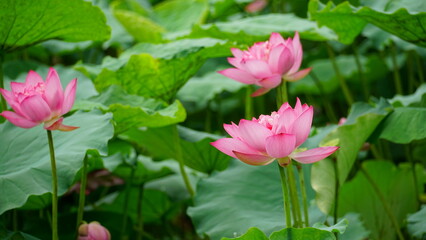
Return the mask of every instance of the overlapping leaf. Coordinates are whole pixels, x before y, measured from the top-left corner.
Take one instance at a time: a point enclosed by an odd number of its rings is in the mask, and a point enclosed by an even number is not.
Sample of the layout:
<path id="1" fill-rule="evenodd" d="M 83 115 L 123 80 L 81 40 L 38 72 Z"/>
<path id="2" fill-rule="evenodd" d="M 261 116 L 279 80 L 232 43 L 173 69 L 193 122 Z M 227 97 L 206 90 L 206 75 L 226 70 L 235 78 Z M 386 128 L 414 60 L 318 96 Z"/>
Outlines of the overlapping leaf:
<path id="1" fill-rule="evenodd" d="M 314 22 L 306 19 L 300 18 L 292 14 L 268 14 L 253 17 L 249 17 L 228 22 L 220 22 L 212 24 L 208 24 L 194 27 L 192 31 L 187 37 L 193 37 L 197 38 L 204 37 L 211 37 L 221 39 L 226 39 L 238 42 L 238 43 L 251 45 L 253 42 L 260 41 L 264 41 L 269 38 L 270 32 L 278 32 L 285 36 L 293 36 L 295 31 L 298 31 L 303 39 L 307 39 L 311 40 L 320 41 L 335 39 L 335 36 L 330 29 L 324 28 L 318 28 Z"/>
<path id="2" fill-rule="evenodd" d="M 426 235 L 426 207 L 422 206 L 421 210 L 415 213 L 410 215 L 407 220 L 408 222 L 408 230 L 412 236 L 414 236 L 418 238 L 421 238 Z"/>
<path id="3" fill-rule="evenodd" d="M 130 11 L 119 9 L 114 10 L 114 15 L 126 29 L 135 39 L 136 41 L 141 42 L 145 42 L 158 43 L 162 42 L 162 33 L 165 32 L 165 29 L 148 18 L 144 16 L 142 16 L 137 13 Z"/>
<path id="4" fill-rule="evenodd" d="M 199 235 L 208 234 L 212 240 L 222 239 L 220 237 L 232 237 L 242 235 L 251 227 L 257 227 L 267 234 L 280 229 L 285 226 L 282 198 L 278 169 L 276 164 L 272 164 L 260 167 L 245 165 L 237 160 L 233 160 L 227 170 L 222 172 L 213 174 L 210 178 L 200 181 L 197 190 L 197 194 L 194 200 L 194 206 L 189 208 L 187 212 L 191 218 Z"/>
<path id="5" fill-rule="evenodd" d="M 339 218 L 338 219 L 340 222 L 342 219 L 347 220 L 347 228 L 346 228 L 344 233 L 340 235 L 339 236 L 340 239 L 351 240 L 363 240 L 367 239 L 370 233 L 366 228 L 364 223 L 363 222 L 359 213 L 346 213 L 346 214 Z M 328 219 L 328 222 L 333 222 L 334 218 L 329 215 Z"/>
<path id="6" fill-rule="evenodd" d="M 321 211 L 327 214 L 332 212 L 333 207 L 335 202 L 336 194 L 335 196 L 336 188 L 336 184 L 335 163 L 330 159 L 325 159 L 314 164 L 312 168 L 311 182 L 312 186 L 316 193 L 316 203 Z"/>
<path id="7" fill-rule="evenodd" d="M 98 96 L 93 97 L 85 101 L 78 102 L 74 107 L 76 109 L 90 109 L 97 107 L 113 113 L 115 124 L 115 132 L 120 133 L 135 127 L 160 127 L 184 121 L 186 117 L 186 111 L 178 100 L 169 105 L 162 101 L 128 94 L 117 86 L 112 86 L 107 90 Z"/>
<path id="8" fill-rule="evenodd" d="M 3 194 L 0 195 L 0 214 L 4 211 L 22 206 L 31 195 L 40 195 L 51 192 L 51 175 L 49 151 L 47 141 L 47 137 L 44 129 L 40 126 L 30 129 L 21 129 L 7 122 L 0 125 L 0 151 L 2 154 L 0 157 L 0 184 Z M 111 114 L 102 114 L 98 111 L 90 112 L 78 112 L 71 116 L 65 119 L 64 123 L 74 126 L 79 126 L 79 129 L 69 132 L 54 132 L 53 136 L 56 154 L 59 187 L 58 191 L 60 195 L 66 192 L 72 182 L 77 171 L 81 168 L 86 151 L 92 149 L 97 150 L 100 154 L 107 155 L 106 148 L 107 142 L 112 136 L 113 132 L 113 128 L 110 122 Z"/>
<path id="9" fill-rule="evenodd" d="M 101 66 L 96 66 L 80 65 L 77 68 L 93 78 L 96 87 L 99 91 L 103 91 L 111 85 L 118 85 L 124 89 L 128 93 L 146 97 L 161 98 L 165 100 L 172 98 L 179 88 L 197 72 L 207 58 L 226 56 L 230 54 L 229 49 L 230 45 L 226 42 L 221 40 L 203 38 L 205 39 L 186 39 L 164 44 L 153 44 L 143 43 L 127 50 L 118 58 L 105 58 Z"/>
<path id="10" fill-rule="evenodd" d="M 335 240 L 336 238 L 333 233 L 327 231 L 314 228 L 287 228 L 280 231 L 272 233 L 270 237 L 270 240 L 292 239 L 314 240 Z"/>
<path id="11" fill-rule="evenodd" d="M 335 236 L 330 232 L 314 228 L 305 228 L 301 229 L 297 228 L 286 228 L 271 234 L 269 239 L 262 231 L 257 228 L 250 228 L 245 234 L 239 237 L 235 238 L 222 238 L 222 240 L 229 240 L 233 239 L 238 240 L 273 240 L 292 239 L 315 240 L 336 240 Z"/>
<path id="12" fill-rule="evenodd" d="M 157 21 L 169 31 L 180 31 L 189 29 L 192 25 L 196 24 L 200 24 L 204 23 L 208 13 L 208 4 L 207 0 L 167 0 L 157 5 L 153 8 L 153 12 Z"/>
<path id="13" fill-rule="evenodd" d="M 0 6 L 0 14 L 1 18 L 0 25 L 0 49 L 7 51 L 11 51 L 17 48 L 26 46 L 41 42 L 50 39 L 59 39 L 72 42 L 88 40 L 100 41 L 104 41 L 108 39 L 110 34 L 110 30 L 106 23 L 105 17 L 102 13 L 99 8 L 93 6 L 88 2 L 80 0 L 60 1 L 62 0 L 41 0 L 37 1 L 15 0 L 4 0 Z"/>
<path id="14" fill-rule="evenodd" d="M 407 214 L 416 211 L 418 206 L 417 197 L 417 193 L 421 188 L 423 180 L 419 179 L 418 187 L 414 185 L 413 177 L 411 167 L 407 164 L 402 165 L 398 168 L 389 162 L 381 161 L 370 161 L 363 163 L 362 167 L 371 177 L 383 195 L 398 223 L 401 225 Z M 346 213 L 355 211 L 360 213 L 366 226 L 371 232 L 371 237 L 375 239 L 396 239 L 395 229 L 392 225 L 391 220 L 383 205 L 374 189 L 363 173 L 359 172 L 356 177 L 342 186 L 339 196 L 339 215 Z M 417 168 L 418 176 L 421 176 L 421 168 Z"/>
<path id="15" fill-rule="evenodd" d="M 391 99 L 390 100 L 393 106 L 398 107 L 404 106 L 407 107 L 421 107 L 426 106 L 426 84 L 422 84 L 417 88 L 416 92 L 410 95 L 406 95 L 402 96 L 403 95 L 397 95 Z"/>
<path id="16" fill-rule="evenodd" d="M 201 77 L 195 77 L 189 80 L 180 90 L 177 94 L 177 96 L 185 105 L 187 105 L 194 111 L 205 109 L 210 101 L 211 101 L 220 94 L 225 91 L 233 93 L 237 92 L 239 90 L 245 86 L 244 84 L 234 81 L 216 72 L 211 72 L 206 74 Z"/>
<path id="17" fill-rule="evenodd" d="M 129 1 L 124 4 L 115 4 L 114 10 L 114 14 L 121 23 L 136 40 L 140 42 L 149 42 L 153 43 L 166 42 L 163 38 L 163 34 L 189 30 L 194 24 L 203 24 L 206 18 L 208 11 L 208 4 L 206 0 L 167 0 L 155 5 L 152 9 L 148 9 L 141 6 L 135 1 Z"/>
<path id="18" fill-rule="evenodd" d="M 364 103 L 356 103 L 352 105 L 351 111 L 345 123 L 337 128 L 335 132 L 329 133 L 331 134 L 325 138 L 328 140 L 335 139 L 339 139 L 339 144 L 340 148 L 335 155 L 337 156 L 337 168 L 339 185 L 342 185 L 345 181 L 348 175 L 351 170 L 356 159 L 359 151 L 363 145 L 373 132 L 381 121 L 386 117 L 391 109 L 391 105 L 382 99 L 374 106 Z"/>
<path id="19" fill-rule="evenodd" d="M 201 180 L 198 185 L 197 194 L 194 200 L 194 207 L 189 208 L 187 212 L 192 219 L 199 235 L 207 234 L 212 240 L 216 240 L 222 237 L 232 237 L 241 235 L 247 231 L 250 227 L 256 227 L 262 230 L 266 235 L 285 227 L 285 222 L 279 173 L 277 164 L 273 163 L 265 166 L 252 166 L 244 164 L 237 160 L 233 160 L 227 170 L 222 172 L 216 173 L 206 179 Z M 310 208 L 310 223 L 324 221 L 324 216 L 320 213 L 318 209 Z"/>
<path id="20" fill-rule="evenodd" d="M 180 146 L 182 149 L 182 155 L 185 165 L 201 172 L 210 173 L 214 170 L 222 170 L 226 168 L 229 160 L 229 157 L 216 150 L 215 148 L 211 147 L 210 142 L 217 140 L 219 136 L 196 131 L 183 127 L 179 127 L 179 134 L 182 139 L 180 141 Z M 177 144 L 175 135 L 176 133 L 175 126 L 167 126 L 169 127 L 157 128 L 152 128 L 145 130 L 132 129 L 132 130 L 122 134 L 121 137 L 145 148 L 153 155 L 160 158 L 172 158 L 177 159 Z"/>
<path id="21" fill-rule="evenodd" d="M 269 240 L 269 239 L 262 231 L 255 227 L 253 227 L 249 229 L 248 230 L 244 235 L 237 237 L 233 238 L 229 238 L 225 237 L 220 240 L 232 240 L 230 239 L 239 240 Z"/>
<path id="22" fill-rule="evenodd" d="M 421 140 L 426 138 L 426 130 L 425 126 L 426 118 L 426 108 L 405 107 L 396 108 L 380 125 L 377 131 L 379 135 L 378 137 L 384 139 L 388 140 L 392 142 L 404 144 L 409 143 L 415 140 Z"/>
<path id="23" fill-rule="evenodd" d="M 333 206 L 334 201 L 335 197 L 335 189 L 336 185 L 335 170 L 334 162 L 330 159 L 325 159 L 313 164 L 312 165 L 310 178 L 312 188 L 315 192 L 315 198 L 316 204 L 320 210 L 324 213 L 329 214 Z M 316 129 L 317 134 L 314 136 L 309 138 L 301 147 L 313 148 L 317 147 L 323 139 L 338 127 L 337 125 L 330 125 L 325 127 Z"/>
<path id="24" fill-rule="evenodd" d="M 348 1 L 335 6 L 331 1 L 324 5 L 318 0 L 311 0 L 309 3 L 309 11 L 311 18 L 317 21 L 320 26 L 326 26 L 334 30 L 342 43 L 347 44 L 352 43 L 356 36 L 360 34 L 367 23 L 370 23 L 402 39 L 424 47 L 426 46 L 426 14 L 421 11 L 426 9 L 426 5 L 417 1 L 371 1 L 370 5 L 357 8 L 350 5 Z"/>

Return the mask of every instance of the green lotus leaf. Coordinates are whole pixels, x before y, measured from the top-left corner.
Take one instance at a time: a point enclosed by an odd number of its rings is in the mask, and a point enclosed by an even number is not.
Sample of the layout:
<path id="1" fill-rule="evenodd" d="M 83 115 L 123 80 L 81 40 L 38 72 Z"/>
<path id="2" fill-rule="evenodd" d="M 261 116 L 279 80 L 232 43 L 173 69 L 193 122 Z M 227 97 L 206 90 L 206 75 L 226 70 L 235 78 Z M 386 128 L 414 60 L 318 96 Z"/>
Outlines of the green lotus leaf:
<path id="1" fill-rule="evenodd" d="M 7 52 L 51 39 L 58 39 L 73 42 L 88 40 L 99 41 L 105 41 L 109 39 L 110 35 L 110 28 L 106 25 L 106 21 L 105 17 L 99 8 L 95 7 L 90 3 L 82 0 L 71 0 L 67 1 L 57 0 L 40 0 L 36 1 L 16 0 L 4 0 L 0 6 L 0 14 L 1 18 L 0 25 L 0 48 Z"/>
<path id="2" fill-rule="evenodd" d="M 7 210 L 23 206 L 31 195 L 41 195 L 51 192 L 51 173 L 49 149 L 47 139 L 46 131 L 40 126 L 29 129 L 21 129 L 7 122 L 0 125 L 0 152 L 2 153 L 0 157 L 0 185 L 3 194 L 0 195 L 0 214 Z M 73 183 L 74 177 L 83 165 L 83 160 L 88 150 L 97 150 L 102 156 L 107 154 L 107 143 L 113 134 L 113 127 L 111 123 L 111 114 L 103 114 L 98 111 L 90 112 L 78 112 L 69 117 L 65 118 L 64 124 L 81 127 L 71 132 L 64 132 L 54 131 L 53 136 L 56 158 L 58 181 L 58 191 L 59 195 L 64 194 Z"/>

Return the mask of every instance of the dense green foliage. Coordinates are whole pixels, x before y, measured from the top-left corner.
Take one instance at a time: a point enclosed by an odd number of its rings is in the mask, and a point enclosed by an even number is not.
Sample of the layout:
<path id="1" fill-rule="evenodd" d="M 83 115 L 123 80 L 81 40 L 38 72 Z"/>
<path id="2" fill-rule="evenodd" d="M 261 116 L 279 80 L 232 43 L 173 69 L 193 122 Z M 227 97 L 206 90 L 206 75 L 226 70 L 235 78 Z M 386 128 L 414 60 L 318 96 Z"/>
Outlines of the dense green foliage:
<path id="1" fill-rule="evenodd" d="M 74 78 L 78 79 L 76 102 L 71 112 L 65 116 L 64 123 L 81 128 L 70 132 L 54 132 L 59 182 L 59 239 L 75 239 L 80 180 L 83 174 L 83 161 L 87 158 L 89 171 L 84 221 L 98 221 L 110 231 L 113 239 L 264 240 L 290 239 L 295 240 L 383 240 L 424 239 L 426 235 L 426 82 L 426 2 L 417 0 L 333 1 L 263 0 L 268 4 L 255 13 L 246 11 L 250 0 L 36 0 L 1 0 L 0 14 L 0 87 L 8 90 L 11 81 L 23 82 L 28 71 L 35 70 L 44 78 L 50 65 L 56 69 L 64 85 Z M 315 108 L 313 127 L 308 140 L 301 146 L 308 148 L 337 144 L 341 148 L 330 157 L 314 164 L 296 166 L 305 177 L 310 220 L 307 228 L 286 228 L 279 174 L 276 162 L 266 166 L 249 166 L 227 156 L 211 146 L 210 142 L 226 136 L 222 125 L 248 117 L 246 96 L 255 89 L 229 79 L 216 72 L 230 67 L 227 61 L 233 47 L 245 49 L 258 41 L 266 41 L 273 31 L 292 38 L 295 31 L 299 32 L 304 52 L 302 68 L 312 67 L 312 72 L 306 78 L 288 84 L 289 102 L 293 106 L 297 97 Z M 18 128 L 0 117 L 0 239 L 50 239 L 51 174 L 46 134 L 40 126 L 29 129 Z M 277 91 L 273 90 L 265 95 L 251 99 L 255 117 L 275 111 Z M 0 111 L 10 109 L 1 98 Z M 107 175 L 98 175 L 100 170 L 105 170 Z"/>

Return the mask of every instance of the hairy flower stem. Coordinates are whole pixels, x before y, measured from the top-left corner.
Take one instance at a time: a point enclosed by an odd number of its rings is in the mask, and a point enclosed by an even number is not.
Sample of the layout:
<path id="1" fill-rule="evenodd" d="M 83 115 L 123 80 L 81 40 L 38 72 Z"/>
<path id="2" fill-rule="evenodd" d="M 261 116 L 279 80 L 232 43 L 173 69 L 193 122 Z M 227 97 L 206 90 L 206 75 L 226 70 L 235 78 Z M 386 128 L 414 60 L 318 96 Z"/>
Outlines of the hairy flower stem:
<path id="1" fill-rule="evenodd" d="M 367 101 L 368 101 L 370 93 L 369 86 L 367 81 L 365 77 L 360 58 L 357 46 L 354 44 L 352 44 L 353 52 L 354 52 L 355 60 L 358 70 L 359 78 L 361 82 L 363 90 L 364 100 Z"/>
<path id="2" fill-rule="evenodd" d="M 125 193 L 123 211 L 123 215 L 121 233 L 121 240 L 127 240 L 128 238 L 127 230 L 128 212 L 128 208 L 131 189 L 133 184 L 133 180 L 135 171 L 135 167 L 132 163 L 132 165 L 130 165 L 131 169 L 131 173 L 129 182 L 126 183 Z M 137 160 L 138 155 L 136 155 L 135 159 Z"/>
<path id="3" fill-rule="evenodd" d="M 406 159 L 410 162 L 412 171 L 414 187 L 416 195 L 416 199 L 419 205 L 421 204 L 420 198 L 421 200 L 420 194 L 418 190 L 418 179 L 415 167 L 416 165 L 414 160 L 411 154 L 411 148 L 409 144 L 408 144 L 404 146 L 404 147 Z"/>
<path id="4" fill-rule="evenodd" d="M 334 202 L 334 210 L 333 212 L 334 224 L 337 224 L 338 220 L 338 212 L 339 198 L 338 200 L 339 194 L 339 189 L 340 185 L 337 161 L 338 160 L 334 159 L 333 164 L 335 179 L 335 183 Z M 339 235 L 336 235 L 336 239 L 338 236 Z"/>
<path id="5" fill-rule="evenodd" d="M 83 161 L 83 167 L 81 175 L 80 188 L 79 203 L 77 219 L 76 226 L 77 232 L 80 225 L 83 221 L 84 208 L 85 204 L 86 189 L 87 183 L 87 162 L 88 160 L 87 155 L 86 155 Z"/>
<path id="6" fill-rule="evenodd" d="M 292 204 L 291 203 L 291 208 L 295 227 L 303 227 L 301 222 L 302 222 L 300 207 L 297 195 L 297 190 L 294 173 L 293 172 L 292 161 L 290 158 L 289 164 L 286 170 L 288 171 L 287 180 L 289 184 L 290 196 Z M 282 83 L 277 87 L 277 106 L 279 109 L 283 103 L 288 102 L 287 84 L 285 79 L 282 79 Z"/>
<path id="7" fill-rule="evenodd" d="M 407 51 L 406 54 L 407 63 L 408 81 L 408 93 L 412 93 L 414 92 L 416 83 L 415 76 L 414 63 L 415 53 L 412 49 L 412 51 Z"/>
<path id="8" fill-rule="evenodd" d="M 395 229 L 397 233 L 398 238 L 401 240 L 405 240 L 395 216 L 392 212 L 391 208 L 389 204 L 386 200 L 385 197 L 377 185 L 369 174 L 364 168 L 365 167 L 361 167 L 361 172 L 363 173 L 367 180 L 373 188 L 376 194 L 379 198 L 384 208 L 386 213 L 391 221 L 391 223 Z"/>
<path id="9" fill-rule="evenodd" d="M 396 93 L 401 95 L 403 94 L 403 90 L 402 86 L 401 77 L 398 70 L 397 57 L 397 50 L 396 46 L 394 42 L 392 42 L 391 47 L 391 56 L 393 68 L 394 83 L 395 85 Z"/>
<path id="10" fill-rule="evenodd" d="M 142 210 L 143 203 L 144 187 L 144 183 L 143 183 L 139 185 L 139 190 L 137 204 L 137 240 L 142 240 L 144 231 L 143 219 Z"/>
<path id="11" fill-rule="evenodd" d="M 272 1 L 272 5 L 271 9 L 273 13 L 283 13 L 284 11 L 283 1 L 281 0 L 274 0 Z"/>
<path id="12" fill-rule="evenodd" d="M 278 166 L 280 174 L 281 184 L 282 188 L 284 205 L 283 204 L 286 221 L 286 228 L 290 228 L 292 227 L 291 216 L 291 212 L 289 194 L 289 190 L 287 184 L 286 176 L 283 166 L 282 168 L 278 162 Z"/>
<path id="13" fill-rule="evenodd" d="M 16 232 L 18 231 L 18 214 L 17 209 L 13 209 L 12 212 L 12 217 L 13 227 L 13 231 Z"/>
<path id="14" fill-rule="evenodd" d="M 326 43 L 327 51 L 333 67 L 336 75 L 339 81 L 341 87 L 343 91 L 345 98 L 345 99 L 349 106 L 353 104 L 354 100 L 353 97 L 345 80 L 341 74 L 332 48 L 331 47 L 328 43 Z"/>
<path id="15" fill-rule="evenodd" d="M 294 174 L 293 173 L 291 177 L 289 173 L 287 176 L 287 180 L 282 178 L 285 177 L 284 168 L 283 170 L 281 166 L 280 168 L 280 172 L 283 191 L 284 202 L 285 206 L 284 207 L 286 211 L 286 223 L 288 228 L 289 222 L 291 226 L 291 220 L 289 221 L 288 218 L 290 218 L 290 210 L 286 210 L 290 209 L 289 198 L 288 193 L 290 193 L 292 203 L 291 206 L 291 210 L 293 217 L 293 221 L 296 227 L 300 226 L 299 225 L 299 221 L 297 217 L 298 217 L 294 201 L 294 197 L 292 191 L 292 182 L 289 181 L 290 178 L 294 178 Z M 281 83 L 277 88 L 277 107 L 280 108 L 283 103 L 288 102 L 288 98 L 286 80 L 284 79 L 283 78 Z M 291 173 L 291 159 L 289 159 L 290 165 L 289 164 L 286 170 L 290 171 Z M 283 181 L 285 181 L 289 183 L 290 187 L 290 190 L 285 182 L 285 186 L 284 185 Z M 287 193 L 287 196 L 284 195 Z M 281 171 L 283 171 L 282 175 Z M 285 190 L 284 187 L 286 188 Z"/>
<path id="16" fill-rule="evenodd" d="M 246 89 L 245 102 L 245 119 L 252 119 L 252 118 L 254 115 L 254 110 L 253 99 L 251 96 L 252 90 L 253 92 L 253 87 L 250 85 L 248 85 Z"/>
<path id="17" fill-rule="evenodd" d="M 333 108 L 331 104 L 327 94 L 326 94 L 322 85 L 319 79 L 312 69 L 310 75 L 318 89 L 320 93 L 321 99 L 324 105 L 326 114 L 328 118 L 329 118 L 331 122 L 337 122 L 337 118 Z"/>
<path id="18" fill-rule="evenodd" d="M 309 227 L 309 220 L 308 207 L 306 189 L 304 177 L 303 165 L 299 165 L 298 167 L 297 165 L 298 173 L 299 173 L 300 187 L 301 192 L 303 201 L 304 219 L 304 225 L 305 227 Z"/>
<path id="19" fill-rule="evenodd" d="M 294 171 L 292 163 L 292 161 L 291 160 L 289 164 L 287 167 L 288 174 L 288 178 L 290 193 L 292 204 L 292 208 L 293 208 L 296 215 L 295 220 L 295 227 L 302 227 L 301 221 L 302 219 L 300 207 L 299 202 L 297 189 L 295 179 Z"/>
<path id="20" fill-rule="evenodd" d="M 372 144 L 371 143 L 370 148 L 371 152 L 373 155 L 375 159 L 383 159 L 382 155 L 378 149 L 376 145 Z"/>
<path id="21" fill-rule="evenodd" d="M 211 101 L 208 101 L 207 103 L 205 119 L 205 132 L 211 132 L 212 130 L 212 110 L 210 109 L 210 105 Z"/>
<path id="22" fill-rule="evenodd" d="M 4 89 L 4 78 L 3 67 L 4 55 L 1 51 L 0 54 L 0 88 Z M 0 94 L 1 110 L 3 111 L 7 110 L 7 107 L 5 99 L 4 100 L 3 95 Z"/>
<path id="23" fill-rule="evenodd" d="M 418 77 L 420 81 L 420 83 L 424 83 L 425 81 L 423 70 L 423 66 L 421 60 L 421 59 L 418 53 L 414 52 L 417 70 L 418 72 Z"/>
<path id="24" fill-rule="evenodd" d="M 52 240 L 58 240 L 58 184 L 56 166 L 54 147 L 52 134 L 50 130 L 47 130 L 47 134 L 49 147 L 51 164 L 52 178 Z"/>
<path id="25" fill-rule="evenodd" d="M 283 103 L 288 102 L 287 84 L 287 81 L 283 79 L 282 80 L 281 84 L 277 87 L 277 106 L 279 109 Z"/>
<path id="26" fill-rule="evenodd" d="M 174 139 L 176 158 L 179 164 L 179 168 L 184 182 L 188 192 L 190 194 L 191 198 L 193 198 L 195 194 L 190 182 L 187 174 L 184 167 L 184 163 L 180 141 L 180 137 L 178 131 L 177 125 L 175 125 L 174 130 Z"/>

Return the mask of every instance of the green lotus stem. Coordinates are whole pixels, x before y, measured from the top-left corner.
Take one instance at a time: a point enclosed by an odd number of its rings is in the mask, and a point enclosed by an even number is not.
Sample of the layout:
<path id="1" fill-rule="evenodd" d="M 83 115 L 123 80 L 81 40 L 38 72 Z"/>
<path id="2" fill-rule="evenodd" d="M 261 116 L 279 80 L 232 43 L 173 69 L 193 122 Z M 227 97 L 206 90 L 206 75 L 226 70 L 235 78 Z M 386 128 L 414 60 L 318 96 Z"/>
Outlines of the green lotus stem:
<path id="1" fill-rule="evenodd" d="M 296 185 L 295 184 L 294 175 L 292 167 L 291 160 L 288 162 L 290 162 L 286 169 L 288 172 L 287 177 L 287 181 L 289 185 L 289 190 L 291 202 L 292 202 L 291 207 L 293 218 L 294 223 L 295 227 L 297 227 L 301 226 L 300 224 L 301 216 L 300 209 L 297 196 L 297 190 L 295 190 Z M 281 83 L 277 88 L 277 106 L 279 109 L 283 103 L 288 102 L 287 85 L 286 80 L 284 79 L 283 78 Z M 287 218 L 287 212 L 286 214 L 286 220 Z"/>
<path id="2" fill-rule="evenodd" d="M 369 86 L 364 74 L 363 68 L 361 62 L 357 46 L 354 44 L 352 44 L 355 60 L 358 70 L 359 78 L 361 82 L 363 90 L 364 100 L 367 101 L 368 101 L 370 93 L 369 88 Z"/>
<path id="3" fill-rule="evenodd" d="M 52 227 L 52 217 L 50 211 L 46 210 L 46 217 L 48 222 L 51 227 Z"/>
<path id="4" fill-rule="evenodd" d="M 300 227 L 302 226 L 301 222 L 302 218 L 301 213 L 298 196 L 297 195 L 297 190 L 292 162 L 293 161 L 289 161 L 289 165 L 287 166 L 288 178 L 290 193 L 291 198 L 292 202 L 292 208 L 293 208 L 296 215 L 295 220 L 295 225 L 296 227 Z"/>
<path id="5" fill-rule="evenodd" d="M 257 112 L 264 113 L 266 111 L 265 108 L 265 96 L 260 96 L 256 98 L 255 104 L 254 106 L 257 111 Z"/>
<path id="6" fill-rule="evenodd" d="M 408 89 L 408 93 L 412 93 L 414 91 L 415 81 L 415 77 L 414 66 L 413 62 L 414 54 L 413 55 L 412 51 L 407 51 L 406 54 L 407 67 Z"/>
<path id="7" fill-rule="evenodd" d="M 415 167 L 415 163 L 416 164 L 413 158 L 412 158 L 410 145 L 409 144 L 404 146 L 405 154 L 407 159 L 411 164 L 412 174 L 413 176 L 414 190 L 415 188 L 416 198 L 419 205 L 421 204 L 420 198 L 421 199 L 419 191 L 417 190 L 418 186 L 418 179 Z"/>
<path id="8" fill-rule="evenodd" d="M 341 74 L 332 48 L 331 47 L 328 43 L 326 43 L 327 51 L 332 64 L 334 70 L 344 94 L 346 102 L 349 104 L 347 105 L 352 105 L 354 101 L 353 97 L 347 85 L 346 81 Z"/>
<path id="9" fill-rule="evenodd" d="M 418 76 L 421 83 L 424 83 L 425 81 L 423 70 L 423 65 L 422 67 L 421 59 L 417 53 L 415 51 L 414 54 L 415 52 L 415 57 L 416 65 L 418 72 Z"/>
<path id="10" fill-rule="evenodd" d="M 54 240 L 58 240 L 58 184 L 56 166 L 54 147 L 52 134 L 50 130 L 47 130 L 47 134 L 49 147 L 51 164 L 52 178 L 52 239 Z"/>
<path id="11" fill-rule="evenodd" d="M 12 211 L 13 231 L 16 232 L 18 231 L 18 214 L 17 209 L 13 209 Z"/>
<path id="12" fill-rule="evenodd" d="M 397 58 L 397 50 L 396 46 L 394 42 L 392 42 L 391 47 L 391 56 L 393 68 L 394 81 L 396 92 L 396 93 L 402 95 L 403 93 L 403 91 L 401 79 L 398 69 Z"/>
<path id="13" fill-rule="evenodd" d="M 3 68 L 4 54 L 2 53 L 0 53 L 0 88 L 4 89 L 4 77 Z M 0 94 L 0 98 L 2 111 L 7 110 L 7 107 L 5 99 L 4 100 L 3 95 Z"/>
<path id="14" fill-rule="evenodd" d="M 309 221 L 308 206 L 306 190 L 305 182 L 304 178 L 303 165 L 298 165 L 300 166 L 296 166 L 298 170 L 300 183 L 300 188 L 302 196 L 303 202 L 304 219 L 305 227 L 309 227 Z"/>
<path id="15" fill-rule="evenodd" d="M 281 9 L 282 5 L 281 7 L 282 3 L 281 4 L 282 0 L 273 0 L 272 3 L 272 12 L 275 13 L 282 13 L 282 7 Z"/>
<path id="16" fill-rule="evenodd" d="M 245 100 L 245 119 L 249 119 L 251 120 L 254 115 L 254 112 L 253 99 L 251 96 L 251 95 L 253 88 L 251 85 L 248 85 L 246 89 Z"/>
<path id="17" fill-rule="evenodd" d="M 84 209 L 85 203 L 85 199 L 86 193 L 85 195 L 87 183 L 87 163 L 88 161 L 87 154 L 84 158 L 83 162 L 83 166 L 80 184 L 79 203 L 76 226 L 77 232 L 80 225 L 83 221 Z"/>
<path id="18" fill-rule="evenodd" d="M 283 78 L 281 83 L 277 88 L 277 106 L 279 109 L 283 103 L 288 102 L 287 84 L 285 78 L 284 80 Z"/>
<path id="19" fill-rule="evenodd" d="M 393 158 L 391 153 L 391 149 L 388 141 L 382 140 L 380 140 L 380 142 L 382 146 L 383 152 L 385 156 L 385 159 L 389 160 L 391 163 L 393 160 Z"/>
<path id="20" fill-rule="evenodd" d="M 283 198 L 284 204 L 283 202 L 284 211 L 286 219 L 286 228 L 291 228 L 292 225 L 291 220 L 291 211 L 289 195 L 289 190 L 287 184 L 287 178 L 283 166 L 282 168 L 278 162 L 278 166 L 280 174 L 281 184 L 282 188 Z"/>
<path id="21" fill-rule="evenodd" d="M 395 229 L 400 240 L 404 240 L 404 237 L 400 229 L 400 227 L 397 221 L 395 216 L 392 212 L 391 208 L 385 198 L 383 194 L 377 185 L 372 178 L 364 168 L 364 167 L 365 166 L 361 167 L 361 172 L 363 173 L 367 180 L 373 188 L 376 194 L 379 198 L 384 208 L 386 213 L 391 221 L 391 223 Z"/>
<path id="22" fill-rule="evenodd" d="M 207 132 L 211 132 L 212 128 L 212 110 L 210 108 L 210 101 L 208 101 L 207 104 L 205 120 L 205 131 Z"/>
<path id="23" fill-rule="evenodd" d="M 144 233 L 143 217 L 142 213 L 144 189 L 144 183 L 143 183 L 139 185 L 139 190 L 137 204 L 137 240 L 142 240 Z"/>
<path id="24" fill-rule="evenodd" d="M 325 92 L 323 87 L 319 79 L 312 69 L 310 75 L 318 89 L 320 93 L 321 99 L 324 105 L 326 114 L 329 119 L 333 122 L 337 122 L 337 118 L 333 108 L 327 95 Z"/>
<path id="25" fill-rule="evenodd" d="M 339 191 L 339 187 L 340 185 L 338 171 L 337 161 L 336 159 L 332 159 L 334 160 L 333 163 L 335 179 L 335 190 L 334 201 L 335 199 L 334 206 L 333 216 L 334 218 L 334 224 L 337 224 L 338 220 L 338 206 L 339 200 L 338 202 Z M 339 235 L 336 235 L 336 239 L 338 236 Z"/>
<path id="26" fill-rule="evenodd" d="M 193 198 L 195 194 L 190 182 L 187 174 L 184 167 L 184 161 L 182 155 L 182 151 L 180 141 L 180 137 L 178 133 L 177 125 L 175 125 L 174 130 L 174 134 L 175 142 L 174 140 L 175 145 L 176 159 L 177 160 L 179 164 L 179 168 L 186 187 L 189 194 L 190 194 L 191 198 Z"/>
<path id="27" fill-rule="evenodd" d="M 126 240 L 128 239 L 128 235 L 126 230 L 127 226 L 128 214 L 128 205 L 130 194 L 131 189 L 133 182 L 134 175 L 135 171 L 135 168 L 132 164 L 131 167 L 131 173 L 130 178 L 128 183 L 126 183 L 125 195 L 124 199 L 123 216 L 121 232 L 121 238 L 122 240 Z M 137 158 L 139 156 L 136 156 L 136 160 Z"/>
<path id="28" fill-rule="evenodd" d="M 371 144 L 370 147 L 370 149 L 375 159 L 383 159 L 382 155 L 381 155 L 379 150 L 378 150 L 376 145 Z"/>

